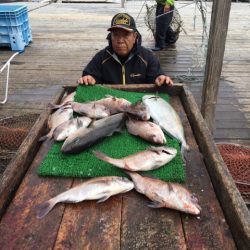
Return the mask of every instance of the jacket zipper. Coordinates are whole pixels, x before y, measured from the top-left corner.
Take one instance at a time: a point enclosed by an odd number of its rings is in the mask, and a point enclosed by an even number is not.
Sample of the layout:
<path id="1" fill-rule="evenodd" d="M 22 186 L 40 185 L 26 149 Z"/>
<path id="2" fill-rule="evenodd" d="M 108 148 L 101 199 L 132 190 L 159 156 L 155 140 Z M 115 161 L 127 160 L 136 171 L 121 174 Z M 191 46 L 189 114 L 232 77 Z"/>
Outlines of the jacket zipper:
<path id="1" fill-rule="evenodd" d="M 126 65 L 122 64 L 122 81 L 123 85 L 126 85 L 125 72 L 125 66 Z"/>

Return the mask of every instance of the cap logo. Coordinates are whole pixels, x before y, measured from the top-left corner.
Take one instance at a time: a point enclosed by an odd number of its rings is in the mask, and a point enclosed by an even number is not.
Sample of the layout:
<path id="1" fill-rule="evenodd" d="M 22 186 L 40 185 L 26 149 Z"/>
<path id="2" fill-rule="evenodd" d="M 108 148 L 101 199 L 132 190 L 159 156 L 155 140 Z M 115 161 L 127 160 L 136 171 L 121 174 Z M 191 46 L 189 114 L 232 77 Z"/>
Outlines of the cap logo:
<path id="1" fill-rule="evenodd" d="M 118 25 L 126 25 L 130 26 L 130 17 L 128 15 L 124 14 L 118 14 L 114 19 L 113 21 L 113 25 L 111 26 Z"/>

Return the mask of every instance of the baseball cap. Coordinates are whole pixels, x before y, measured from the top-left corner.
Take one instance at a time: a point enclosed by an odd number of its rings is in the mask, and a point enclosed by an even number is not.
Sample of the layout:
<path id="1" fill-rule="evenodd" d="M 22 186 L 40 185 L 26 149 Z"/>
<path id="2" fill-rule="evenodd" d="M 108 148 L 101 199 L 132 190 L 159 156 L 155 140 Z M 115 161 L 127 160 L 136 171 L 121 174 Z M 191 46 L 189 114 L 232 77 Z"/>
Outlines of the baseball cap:
<path id="1" fill-rule="evenodd" d="M 130 32 L 137 31 L 135 21 L 133 17 L 126 13 L 118 13 L 112 18 L 111 23 L 111 27 L 107 29 L 109 30 L 107 31 L 113 31 L 111 30 L 116 29 L 118 28 L 123 29 Z"/>

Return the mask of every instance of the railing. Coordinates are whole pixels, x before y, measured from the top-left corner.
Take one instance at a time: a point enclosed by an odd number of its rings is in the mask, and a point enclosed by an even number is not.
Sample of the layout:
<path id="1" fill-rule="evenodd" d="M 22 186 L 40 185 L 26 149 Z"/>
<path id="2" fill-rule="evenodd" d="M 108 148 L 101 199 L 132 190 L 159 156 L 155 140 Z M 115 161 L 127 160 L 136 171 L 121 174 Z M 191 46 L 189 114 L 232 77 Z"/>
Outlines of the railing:
<path id="1" fill-rule="evenodd" d="M 10 65 L 11 60 L 18 54 L 20 53 L 18 52 L 17 52 L 13 54 L 0 70 L 0 74 L 2 74 L 2 73 L 7 66 L 7 75 L 5 85 L 5 91 L 4 91 L 5 93 L 3 101 L 0 101 L 1 104 L 5 104 L 7 102 L 8 94 L 9 77 Z M 3 85 L 4 87 L 4 84 Z"/>

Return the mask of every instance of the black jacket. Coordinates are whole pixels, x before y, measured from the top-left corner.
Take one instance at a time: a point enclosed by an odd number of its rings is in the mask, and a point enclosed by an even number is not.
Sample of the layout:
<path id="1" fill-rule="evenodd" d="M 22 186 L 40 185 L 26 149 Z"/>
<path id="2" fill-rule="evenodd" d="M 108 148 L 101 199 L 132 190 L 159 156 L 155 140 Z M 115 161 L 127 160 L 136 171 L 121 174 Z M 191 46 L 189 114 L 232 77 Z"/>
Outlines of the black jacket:
<path id="1" fill-rule="evenodd" d="M 116 54 L 113 52 L 111 44 L 107 47 L 96 54 L 83 71 L 82 76 L 89 75 L 94 76 L 96 83 L 107 84 L 127 84 L 154 83 L 157 76 L 164 74 L 160 67 L 160 63 L 150 50 L 143 47 L 137 42 L 135 46 L 129 56 L 127 60 L 122 64 Z"/>

